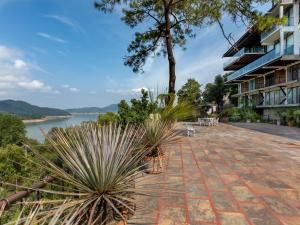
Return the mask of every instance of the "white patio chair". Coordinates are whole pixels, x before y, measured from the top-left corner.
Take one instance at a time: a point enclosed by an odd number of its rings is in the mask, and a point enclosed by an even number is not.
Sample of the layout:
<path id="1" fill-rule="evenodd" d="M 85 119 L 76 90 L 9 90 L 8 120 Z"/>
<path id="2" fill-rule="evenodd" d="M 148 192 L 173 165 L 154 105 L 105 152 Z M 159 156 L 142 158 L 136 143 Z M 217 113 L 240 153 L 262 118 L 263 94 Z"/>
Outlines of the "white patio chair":
<path id="1" fill-rule="evenodd" d="M 192 137 L 190 136 L 195 136 L 195 129 L 192 125 L 188 125 L 187 124 L 186 129 L 187 136 Z"/>
<path id="2" fill-rule="evenodd" d="M 203 119 L 202 118 L 198 118 L 199 127 L 200 126 L 206 125 L 205 124 L 205 123 Z"/>

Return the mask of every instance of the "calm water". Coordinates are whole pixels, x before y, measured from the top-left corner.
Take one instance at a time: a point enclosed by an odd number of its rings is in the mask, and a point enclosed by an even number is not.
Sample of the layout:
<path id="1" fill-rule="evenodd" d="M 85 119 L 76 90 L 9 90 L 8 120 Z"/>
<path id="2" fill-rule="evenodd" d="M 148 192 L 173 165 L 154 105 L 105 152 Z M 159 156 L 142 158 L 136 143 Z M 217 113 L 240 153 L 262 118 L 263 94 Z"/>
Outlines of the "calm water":
<path id="1" fill-rule="evenodd" d="M 77 125 L 81 123 L 83 121 L 96 121 L 98 117 L 98 114 L 82 114 L 80 115 L 74 115 L 70 118 L 61 119 L 57 120 L 47 121 L 39 123 L 27 124 L 26 126 L 27 134 L 26 132 L 27 137 L 35 139 L 41 142 L 44 142 L 44 137 L 39 129 L 43 129 L 46 133 L 53 127 L 60 127 L 65 128 L 73 125 Z"/>

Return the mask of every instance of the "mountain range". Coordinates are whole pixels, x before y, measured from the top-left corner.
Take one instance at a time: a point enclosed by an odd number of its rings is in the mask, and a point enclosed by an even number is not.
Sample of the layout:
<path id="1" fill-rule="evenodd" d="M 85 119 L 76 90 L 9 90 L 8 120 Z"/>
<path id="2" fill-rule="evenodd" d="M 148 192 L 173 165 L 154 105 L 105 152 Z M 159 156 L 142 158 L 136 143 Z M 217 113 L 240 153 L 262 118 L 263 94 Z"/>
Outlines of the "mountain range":
<path id="1" fill-rule="evenodd" d="M 70 115 L 70 113 L 64 110 L 53 108 L 45 107 L 41 107 L 33 105 L 30 104 L 24 101 L 8 100 L 3 100 L 1 101 L 0 102 L 0 113 L 6 113 L 15 115 L 20 117 L 23 119 L 38 119 L 43 118 L 47 116 L 66 116 Z"/>
<path id="2" fill-rule="evenodd" d="M 117 112 L 118 108 L 118 105 L 116 104 L 112 104 L 104 107 L 88 107 L 78 108 L 66 109 L 64 110 L 70 113 L 100 113 L 113 112 Z"/>
<path id="3" fill-rule="evenodd" d="M 0 113 L 5 113 L 15 115 L 23 119 L 40 119 L 49 116 L 67 116 L 76 113 L 100 113 L 113 112 L 117 112 L 118 106 L 117 104 L 112 104 L 105 107 L 99 108 L 101 107 L 92 107 L 76 108 L 63 110 L 61 109 L 45 107 L 41 107 L 34 105 L 32 105 L 24 101 L 12 100 L 3 100 L 1 101 L 0 102 Z"/>

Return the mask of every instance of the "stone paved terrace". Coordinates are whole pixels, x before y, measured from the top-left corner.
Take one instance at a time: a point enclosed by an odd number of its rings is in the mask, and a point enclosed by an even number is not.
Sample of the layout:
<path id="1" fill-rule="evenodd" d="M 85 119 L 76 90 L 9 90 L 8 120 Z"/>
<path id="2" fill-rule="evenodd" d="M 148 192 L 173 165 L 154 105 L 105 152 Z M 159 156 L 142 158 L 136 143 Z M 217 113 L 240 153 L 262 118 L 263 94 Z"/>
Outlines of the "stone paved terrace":
<path id="1" fill-rule="evenodd" d="M 249 129 L 263 132 L 276 135 L 293 139 L 300 141 L 300 128 L 296 127 L 280 126 L 274 125 L 276 124 L 260 123 L 247 123 L 238 122 L 234 123 L 231 123 L 232 125 L 240 127 Z"/>
<path id="2" fill-rule="evenodd" d="M 146 212 L 138 213 L 132 223 L 165 225 L 198 224 L 237 225 L 276 225 L 280 224 L 291 225 L 300 225 L 300 142 L 298 141 L 224 124 L 214 127 L 198 127 L 196 136 L 190 138 L 186 137 L 182 143 L 168 149 L 168 165 L 166 170 L 163 174 L 151 176 L 158 181 L 163 183 L 159 188 L 159 197 L 144 197 L 139 204 L 150 207 Z"/>

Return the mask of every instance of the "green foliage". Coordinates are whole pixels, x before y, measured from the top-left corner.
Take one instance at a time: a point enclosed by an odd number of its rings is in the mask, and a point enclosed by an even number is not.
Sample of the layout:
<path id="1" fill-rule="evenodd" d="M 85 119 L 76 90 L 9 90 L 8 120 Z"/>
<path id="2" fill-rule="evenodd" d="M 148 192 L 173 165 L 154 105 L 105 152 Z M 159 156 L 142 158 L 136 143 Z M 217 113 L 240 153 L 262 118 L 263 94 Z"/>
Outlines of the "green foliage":
<path id="1" fill-rule="evenodd" d="M 59 180 L 65 182 L 62 186 L 63 190 L 58 192 L 49 187 L 40 191 L 43 192 L 49 192 L 59 197 L 59 201 L 53 201 L 45 199 L 37 204 L 44 208 L 36 214 L 36 218 L 40 218 L 40 224 L 53 224 L 49 221 L 58 215 L 63 215 L 64 223 L 59 222 L 54 224 L 110 224 L 114 221 L 124 219 L 134 213 L 135 198 L 139 195 L 147 194 L 142 186 L 136 189 L 134 185 L 139 185 L 141 181 L 145 181 L 145 177 L 141 176 L 141 163 L 148 152 L 140 148 L 143 137 L 143 132 L 132 127 L 126 127 L 122 130 L 120 126 L 112 125 L 100 127 L 94 124 L 87 124 L 74 128 L 72 132 L 57 129 L 53 134 L 54 138 L 48 137 L 48 141 L 63 162 L 63 166 L 57 165 L 50 160 L 35 152 L 39 160 L 38 165 L 52 174 Z"/>
<path id="2" fill-rule="evenodd" d="M 21 119 L 15 116 L 4 114 L 0 114 L 0 147 L 4 147 L 9 144 L 15 144 L 20 145 L 25 138 L 25 126 Z"/>
<path id="3" fill-rule="evenodd" d="M 291 108 L 289 109 L 278 109 L 277 112 L 278 116 L 279 116 L 282 123 L 285 124 L 291 123 L 294 124 L 299 120 L 300 114 L 300 109 L 298 108 Z"/>
<path id="4" fill-rule="evenodd" d="M 177 94 L 178 98 L 178 102 L 185 102 L 195 106 L 198 106 L 201 100 L 201 94 L 202 96 L 201 89 L 201 85 L 194 79 L 188 79 L 186 83 L 178 90 Z"/>
<path id="5" fill-rule="evenodd" d="M 229 118 L 230 121 L 235 122 L 250 120 L 250 121 L 255 122 L 261 119 L 260 115 L 251 109 L 245 108 L 226 108 L 228 109 L 224 109 L 220 114 L 220 117 L 223 118 Z"/>
<path id="6" fill-rule="evenodd" d="M 217 109 L 219 113 L 221 111 L 224 104 L 224 98 L 227 94 L 231 92 L 231 86 L 227 85 L 225 85 L 225 80 L 223 76 L 219 75 L 218 74 L 215 78 L 214 83 L 209 83 L 207 84 L 203 93 L 204 102 L 207 103 L 214 103 L 218 105 Z"/>
<path id="7" fill-rule="evenodd" d="M 195 111 L 195 106 L 187 102 L 183 101 L 179 102 L 176 104 L 172 103 L 175 101 L 170 101 L 165 107 L 160 110 L 160 114 L 163 121 L 167 121 L 173 123 L 177 121 L 183 121 L 191 119 L 194 115 L 196 110 Z"/>
<path id="8" fill-rule="evenodd" d="M 148 29 L 143 32 L 136 32 L 135 38 L 131 43 L 128 48 L 130 55 L 125 58 L 125 64 L 131 66 L 135 72 L 139 71 L 145 63 L 147 57 L 156 53 L 161 45 L 160 53 L 166 54 L 167 48 L 165 41 L 169 32 L 172 39 L 173 47 L 177 45 L 183 47 L 185 46 L 188 37 L 195 37 L 195 30 L 210 25 L 216 24 L 222 26 L 220 22 L 226 14 L 235 22 L 240 21 L 247 22 L 252 25 L 260 19 L 264 25 L 263 16 L 256 10 L 256 6 L 270 2 L 266 0 L 236 0 L 232 1 L 216 0 L 205 1 L 193 0 L 178 1 L 172 0 L 151 1 L 147 0 L 131 0 L 127 1 L 117 0 L 97 0 L 95 4 L 96 8 L 105 12 L 111 12 L 119 3 L 123 9 L 123 15 L 122 19 L 129 27 L 134 28 L 141 24 L 149 24 Z"/>
<path id="9" fill-rule="evenodd" d="M 0 102 L 0 112 L 16 115 L 24 119 L 35 119 L 42 118 L 46 116 L 65 116 L 70 115 L 69 113 L 63 110 L 52 108 L 35 106 L 23 101 L 5 100 L 1 101 Z"/>
<path id="10" fill-rule="evenodd" d="M 22 176 L 26 175 L 26 166 L 22 166 L 26 164 L 25 153 L 24 149 L 21 147 L 14 145 L 8 145 L 4 148 L 0 148 L 0 182 L 3 183 L 1 182 L 15 183 L 16 179 L 18 179 L 17 175 L 18 176 Z"/>
<path id="11" fill-rule="evenodd" d="M 131 99 L 130 104 L 131 102 L 130 106 L 125 100 L 121 100 L 121 101 L 118 106 L 118 110 L 119 118 L 121 124 L 129 124 L 127 123 L 134 124 L 141 124 L 148 118 L 150 114 L 155 112 L 157 108 L 157 102 L 154 102 L 150 100 L 149 96 L 149 92 L 143 89 L 141 91 L 141 95 L 140 99 Z"/>
<path id="12" fill-rule="evenodd" d="M 117 123 L 119 118 L 118 115 L 112 112 L 108 112 L 104 114 L 99 114 L 98 119 L 98 123 L 100 126 L 107 125 L 111 123 Z"/>
<path id="13" fill-rule="evenodd" d="M 176 142 L 180 139 L 179 134 L 181 131 L 176 130 L 172 129 L 173 127 L 173 123 L 169 121 L 165 121 L 159 116 L 156 117 L 147 119 L 144 123 L 142 127 L 144 131 L 144 135 L 142 139 L 142 142 L 145 147 L 148 151 L 148 156 L 158 156 L 163 154 L 162 148 L 162 145 L 167 144 L 172 144 Z"/>

